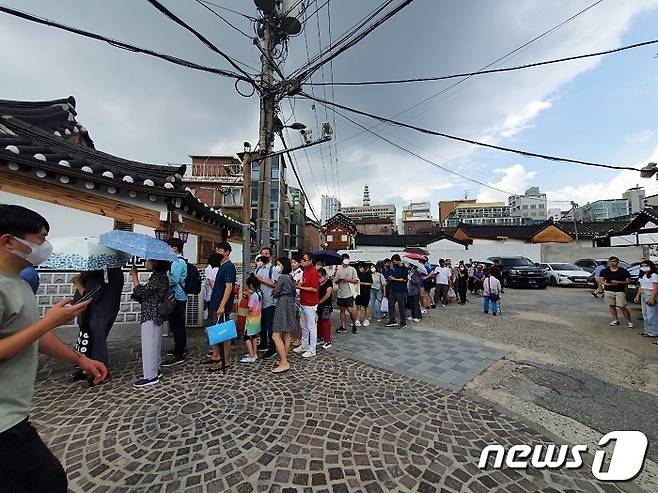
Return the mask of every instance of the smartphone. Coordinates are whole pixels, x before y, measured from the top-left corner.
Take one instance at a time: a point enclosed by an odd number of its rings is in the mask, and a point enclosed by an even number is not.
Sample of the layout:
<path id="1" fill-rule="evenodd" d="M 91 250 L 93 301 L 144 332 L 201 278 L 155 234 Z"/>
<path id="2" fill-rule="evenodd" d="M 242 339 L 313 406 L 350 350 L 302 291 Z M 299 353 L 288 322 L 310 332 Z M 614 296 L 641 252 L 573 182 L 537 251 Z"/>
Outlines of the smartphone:
<path id="1" fill-rule="evenodd" d="M 76 301 L 70 304 L 72 305 L 76 305 L 80 303 L 82 303 L 90 299 L 91 298 L 100 291 L 101 287 L 102 286 L 96 286 L 95 288 L 91 290 L 86 292 L 83 296 Z"/>

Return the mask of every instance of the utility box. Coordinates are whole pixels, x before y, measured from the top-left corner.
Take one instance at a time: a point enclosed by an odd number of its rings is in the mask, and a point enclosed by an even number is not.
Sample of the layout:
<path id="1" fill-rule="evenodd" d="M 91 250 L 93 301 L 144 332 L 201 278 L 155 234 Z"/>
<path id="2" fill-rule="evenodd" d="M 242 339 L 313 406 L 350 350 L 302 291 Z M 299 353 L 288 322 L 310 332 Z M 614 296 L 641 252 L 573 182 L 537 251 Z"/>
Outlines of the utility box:
<path id="1" fill-rule="evenodd" d="M 293 36 L 299 34 L 302 30 L 301 18 L 302 18 L 305 8 L 305 0 L 282 0 L 277 8 L 277 16 L 281 18 L 281 22 L 284 32 L 288 35 Z"/>

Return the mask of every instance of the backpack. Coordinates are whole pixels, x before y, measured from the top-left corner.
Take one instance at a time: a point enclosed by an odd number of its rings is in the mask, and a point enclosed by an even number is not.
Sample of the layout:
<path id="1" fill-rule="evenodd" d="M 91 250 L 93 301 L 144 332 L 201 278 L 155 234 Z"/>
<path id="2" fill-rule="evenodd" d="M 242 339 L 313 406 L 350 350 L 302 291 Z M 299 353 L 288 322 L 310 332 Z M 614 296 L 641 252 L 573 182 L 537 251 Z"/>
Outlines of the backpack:
<path id="1" fill-rule="evenodd" d="M 169 287 L 164 293 L 157 305 L 158 314 L 164 318 L 164 320 L 168 320 L 172 314 L 175 308 L 176 304 L 176 300 L 174 291 Z"/>
<path id="2" fill-rule="evenodd" d="M 184 292 L 189 295 L 196 295 L 200 294 L 202 285 L 200 273 L 199 272 L 195 265 L 191 264 L 186 260 L 185 261 L 187 269 L 187 274 L 183 285 L 182 286 Z"/>

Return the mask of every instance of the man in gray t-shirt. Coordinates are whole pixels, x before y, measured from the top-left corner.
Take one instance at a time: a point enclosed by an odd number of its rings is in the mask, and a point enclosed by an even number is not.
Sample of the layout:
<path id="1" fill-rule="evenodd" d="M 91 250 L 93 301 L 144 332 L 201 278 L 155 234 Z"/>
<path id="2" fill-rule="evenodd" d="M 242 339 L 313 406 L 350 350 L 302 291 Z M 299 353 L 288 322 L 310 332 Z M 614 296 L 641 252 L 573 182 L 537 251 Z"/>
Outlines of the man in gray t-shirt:
<path id="1" fill-rule="evenodd" d="M 263 247 L 260 253 L 259 260 L 260 260 L 254 273 L 260 283 L 262 295 L 262 306 L 261 327 L 259 351 L 266 351 L 262 357 L 266 359 L 273 357 L 276 353 L 275 345 L 272 339 L 272 327 L 275 309 L 275 302 L 272 293 L 280 274 L 274 266 L 271 260 L 272 252 L 271 248 L 267 247 Z"/>
<path id="2" fill-rule="evenodd" d="M 355 322 L 355 315 L 353 307 L 354 303 L 354 296 L 353 287 L 355 284 L 357 293 L 359 281 L 357 272 L 355 268 L 350 266 L 349 258 L 349 254 L 342 254 L 343 262 L 341 266 L 337 268 L 334 277 L 334 281 L 337 286 L 337 305 L 340 311 L 340 317 L 341 325 L 336 331 L 342 333 L 346 332 L 346 311 L 350 316 L 352 324 L 352 333 L 357 333 Z"/>

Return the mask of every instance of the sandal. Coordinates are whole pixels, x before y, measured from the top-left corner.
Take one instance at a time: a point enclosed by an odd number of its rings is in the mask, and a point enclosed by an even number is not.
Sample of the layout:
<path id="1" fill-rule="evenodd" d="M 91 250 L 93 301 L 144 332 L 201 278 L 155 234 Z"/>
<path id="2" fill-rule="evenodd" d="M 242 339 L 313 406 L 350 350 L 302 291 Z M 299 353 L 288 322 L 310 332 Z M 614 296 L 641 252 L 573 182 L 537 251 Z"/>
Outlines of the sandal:
<path id="1" fill-rule="evenodd" d="M 289 371 L 290 368 L 284 368 L 276 367 L 272 369 L 272 373 L 278 374 L 283 373 Z"/>
<path id="2" fill-rule="evenodd" d="M 641 332 L 637 334 L 640 335 L 644 337 L 653 338 L 658 338 L 658 336 L 654 336 L 649 334 L 645 332 Z"/>

